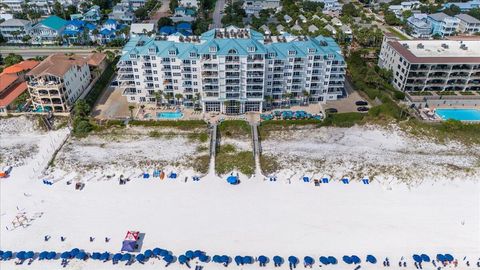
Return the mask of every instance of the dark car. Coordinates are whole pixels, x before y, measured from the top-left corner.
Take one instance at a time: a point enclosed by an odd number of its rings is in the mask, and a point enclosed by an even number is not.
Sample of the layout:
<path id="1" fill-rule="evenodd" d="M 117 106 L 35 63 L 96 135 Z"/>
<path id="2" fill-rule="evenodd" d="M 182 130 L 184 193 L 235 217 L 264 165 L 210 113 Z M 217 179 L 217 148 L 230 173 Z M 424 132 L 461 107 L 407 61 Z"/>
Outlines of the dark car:
<path id="1" fill-rule="evenodd" d="M 337 109 L 333 108 L 329 108 L 324 111 L 327 113 L 336 113 L 339 111 Z"/>
<path id="2" fill-rule="evenodd" d="M 364 101 L 359 100 L 361 101 L 357 101 L 354 103 L 358 106 L 364 106 L 368 105 L 368 102 Z"/>
<path id="3" fill-rule="evenodd" d="M 357 111 L 361 112 L 365 112 L 369 110 L 369 108 L 368 107 L 360 106 L 362 107 L 358 107 L 357 110 Z"/>

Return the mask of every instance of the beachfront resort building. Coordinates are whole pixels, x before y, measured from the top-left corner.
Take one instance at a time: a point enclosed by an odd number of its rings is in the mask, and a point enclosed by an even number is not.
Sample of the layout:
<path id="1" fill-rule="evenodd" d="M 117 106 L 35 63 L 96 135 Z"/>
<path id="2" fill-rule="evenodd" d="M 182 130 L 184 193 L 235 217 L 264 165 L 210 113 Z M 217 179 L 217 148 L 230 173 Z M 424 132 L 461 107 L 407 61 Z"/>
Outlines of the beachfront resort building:
<path id="1" fill-rule="evenodd" d="M 90 90 L 92 81 L 101 74 L 101 70 L 105 68 L 105 55 L 100 53 L 94 53 L 86 55 L 67 55 L 62 53 L 58 53 L 49 56 L 29 72 L 27 74 L 27 84 L 33 107 L 35 111 L 46 112 L 44 111 L 67 112 L 71 110 L 76 100 Z"/>
<path id="2" fill-rule="evenodd" d="M 480 90 L 480 41 L 476 40 L 416 40 L 400 41 L 393 37 L 389 36 L 385 36 L 383 42 L 379 58 L 378 66 L 393 71 L 393 85 L 398 89 L 404 91 L 476 91 Z"/>
<path id="3" fill-rule="evenodd" d="M 266 108 L 300 104 L 308 100 L 312 102 L 323 102 L 327 100 L 334 100 L 343 95 L 346 65 L 340 49 L 332 38 L 295 36 L 288 34 L 277 36 L 264 35 L 251 29 L 243 29 L 231 26 L 223 29 L 213 29 L 198 36 L 186 37 L 180 34 L 153 38 L 143 36 L 131 39 L 124 48 L 118 66 L 118 80 L 129 102 L 144 103 L 156 103 L 155 93 L 161 91 L 164 97 L 161 102 L 175 103 L 179 101 L 185 106 L 192 106 L 196 102 L 200 103 L 204 111 L 217 111 L 229 114 L 236 114 L 252 111 L 261 111 Z"/>

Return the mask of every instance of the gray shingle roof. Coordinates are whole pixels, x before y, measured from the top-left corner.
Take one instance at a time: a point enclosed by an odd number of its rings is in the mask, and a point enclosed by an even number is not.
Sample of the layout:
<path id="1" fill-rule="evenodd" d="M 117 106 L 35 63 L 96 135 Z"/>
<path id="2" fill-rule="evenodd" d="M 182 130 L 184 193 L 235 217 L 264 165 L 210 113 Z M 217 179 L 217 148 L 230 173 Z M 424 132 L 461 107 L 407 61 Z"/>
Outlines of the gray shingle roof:
<path id="1" fill-rule="evenodd" d="M 428 17 L 429 17 L 436 21 L 441 21 L 445 19 L 446 18 L 447 18 L 451 17 L 446 14 L 442 12 L 438 13 L 436 13 L 428 15 Z"/>
<path id="2" fill-rule="evenodd" d="M 28 24 L 29 22 L 28 20 L 16 19 L 10 19 L 0 24 L 0 26 L 24 26 Z"/>
<path id="3" fill-rule="evenodd" d="M 480 23 L 480 20 L 477 19 L 467 14 L 459 14 L 454 16 L 461 20 L 467 22 L 467 23 L 478 24 Z"/>

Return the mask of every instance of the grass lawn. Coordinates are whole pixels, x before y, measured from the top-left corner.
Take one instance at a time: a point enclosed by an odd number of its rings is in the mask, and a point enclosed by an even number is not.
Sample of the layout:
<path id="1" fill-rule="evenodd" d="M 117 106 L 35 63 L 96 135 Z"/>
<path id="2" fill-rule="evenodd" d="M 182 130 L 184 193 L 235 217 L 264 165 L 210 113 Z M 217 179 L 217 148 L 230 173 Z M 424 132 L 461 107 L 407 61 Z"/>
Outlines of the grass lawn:
<path id="1" fill-rule="evenodd" d="M 394 28 L 392 27 L 387 27 L 387 28 L 390 32 L 401 40 L 409 40 L 408 37 L 407 37 L 403 34 Z"/>

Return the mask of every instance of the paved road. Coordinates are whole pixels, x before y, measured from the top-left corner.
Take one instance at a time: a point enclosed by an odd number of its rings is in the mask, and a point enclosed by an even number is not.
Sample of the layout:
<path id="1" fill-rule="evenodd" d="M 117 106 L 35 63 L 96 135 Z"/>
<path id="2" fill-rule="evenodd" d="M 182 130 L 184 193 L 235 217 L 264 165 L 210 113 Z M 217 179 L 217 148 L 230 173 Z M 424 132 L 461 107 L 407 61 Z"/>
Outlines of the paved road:
<path id="1" fill-rule="evenodd" d="M 221 18 L 222 20 L 223 14 L 220 12 L 224 10 L 225 4 L 225 0 L 217 0 L 216 2 L 215 9 L 213 13 L 213 21 L 212 28 L 218 28 L 222 27 Z"/>
<path id="2" fill-rule="evenodd" d="M 163 17 L 167 17 L 170 15 L 169 4 L 170 1 L 168 0 L 160 0 L 162 1 L 161 6 L 155 13 L 152 17 L 150 21 L 150 22 L 155 23 L 161 18 Z"/>
<path id="3" fill-rule="evenodd" d="M 14 53 L 20 55 L 24 58 L 33 58 L 37 56 L 47 56 L 54 53 L 62 52 L 66 53 L 85 54 L 92 52 L 96 48 L 23 48 L 19 47 L 15 48 L 4 48 L 0 47 L 0 53 L 4 56 L 10 53 Z"/>

